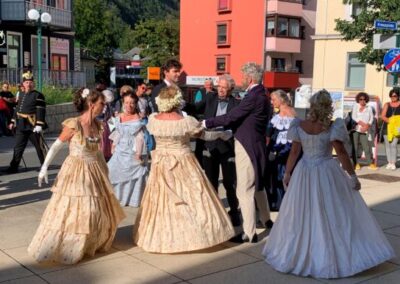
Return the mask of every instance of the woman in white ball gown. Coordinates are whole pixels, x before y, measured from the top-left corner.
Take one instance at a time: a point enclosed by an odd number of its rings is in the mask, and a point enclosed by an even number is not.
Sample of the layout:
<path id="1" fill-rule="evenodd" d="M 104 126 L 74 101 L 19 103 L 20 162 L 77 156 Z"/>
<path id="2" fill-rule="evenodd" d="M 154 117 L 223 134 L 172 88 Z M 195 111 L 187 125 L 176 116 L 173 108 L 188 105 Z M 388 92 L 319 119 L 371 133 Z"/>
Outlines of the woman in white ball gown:
<path id="1" fill-rule="evenodd" d="M 370 268 L 395 257 L 393 249 L 358 191 L 361 187 L 343 143 L 349 139 L 343 120 L 337 118 L 332 124 L 331 119 L 333 114 L 332 101 L 328 92 L 323 90 L 313 95 L 310 100 L 311 105 L 308 119 L 301 121 L 297 119 L 293 121 L 288 132 L 288 138 L 294 141 L 288 160 L 284 183 L 288 184 L 287 192 L 281 206 L 279 215 L 263 250 L 263 254 L 267 263 L 280 272 L 319 278 L 337 278 L 350 276 Z M 332 145 L 335 149 L 342 167 L 337 160 L 332 158 Z M 303 156 L 290 176 L 302 149 Z"/>

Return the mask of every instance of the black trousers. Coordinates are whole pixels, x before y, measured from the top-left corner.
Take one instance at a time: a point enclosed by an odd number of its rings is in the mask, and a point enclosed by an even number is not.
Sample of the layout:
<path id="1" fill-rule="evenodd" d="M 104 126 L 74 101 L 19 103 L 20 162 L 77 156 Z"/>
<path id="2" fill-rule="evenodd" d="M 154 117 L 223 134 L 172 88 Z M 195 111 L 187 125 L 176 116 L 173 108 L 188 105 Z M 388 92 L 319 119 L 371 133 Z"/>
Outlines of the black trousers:
<path id="1" fill-rule="evenodd" d="M 19 165 L 23 155 L 23 154 L 29 139 L 34 146 L 41 164 L 45 163 L 44 162 L 46 152 L 43 141 L 40 140 L 43 139 L 39 133 L 35 133 L 30 130 L 22 131 L 16 130 L 16 143 L 14 147 L 14 151 L 13 158 L 10 164 L 10 168 L 17 169 Z"/>
<path id="2" fill-rule="evenodd" d="M 222 169 L 223 181 L 224 188 L 226 189 L 227 200 L 230 207 L 230 212 L 235 214 L 238 210 L 239 204 L 236 194 L 236 172 L 234 158 L 234 153 L 230 152 L 224 153 L 221 154 L 217 149 L 210 151 L 205 149 L 203 153 L 203 166 L 206 174 L 211 183 L 216 191 L 218 192 L 218 184 L 220 165 Z"/>

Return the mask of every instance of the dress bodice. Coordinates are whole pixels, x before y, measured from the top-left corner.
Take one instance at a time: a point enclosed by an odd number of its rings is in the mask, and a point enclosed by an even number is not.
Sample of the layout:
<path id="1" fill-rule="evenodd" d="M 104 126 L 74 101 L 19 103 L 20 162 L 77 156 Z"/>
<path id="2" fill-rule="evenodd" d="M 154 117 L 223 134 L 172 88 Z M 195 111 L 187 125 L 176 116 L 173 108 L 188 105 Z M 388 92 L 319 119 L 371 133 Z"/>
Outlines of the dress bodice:
<path id="1" fill-rule="evenodd" d="M 337 140 L 342 142 L 346 145 L 349 139 L 345 125 L 343 119 L 336 119 L 332 124 L 329 129 L 325 131 L 318 134 L 309 134 L 304 131 L 300 126 L 300 119 L 295 119 L 292 123 L 288 132 L 288 139 L 295 141 L 300 142 L 302 146 L 303 154 L 302 159 L 308 164 L 313 165 L 317 165 L 321 162 L 332 158 L 332 146 L 331 142 Z"/>
<path id="2" fill-rule="evenodd" d="M 131 153 L 135 152 L 136 148 L 136 138 L 137 134 L 141 131 L 144 125 L 141 120 L 134 120 L 122 122 L 118 119 L 116 122 L 116 127 L 115 132 L 111 136 L 116 136 L 113 143 L 116 145 L 115 151 L 118 152 Z"/>
<path id="3" fill-rule="evenodd" d="M 176 151 L 177 150 L 186 152 L 190 150 L 190 137 L 194 134 L 202 130 L 201 125 L 196 119 L 190 116 L 185 117 L 179 120 L 160 120 L 155 117 L 155 113 L 149 116 L 149 121 L 147 127 L 148 131 L 155 137 L 156 143 L 156 150 Z"/>
<path id="4" fill-rule="evenodd" d="M 100 150 L 101 133 L 95 137 L 91 137 L 91 139 L 84 137 L 82 128 L 79 121 L 79 117 L 73 117 L 75 118 L 70 118 L 64 121 L 62 125 L 71 129 L 75 132 L 69 143 L 69 155 L 72 156 L 77 157 L 86 161 L 93 161 L 98 159 L 98 154 Z M 101 128 L 99 123 L 99 128 Z"/>

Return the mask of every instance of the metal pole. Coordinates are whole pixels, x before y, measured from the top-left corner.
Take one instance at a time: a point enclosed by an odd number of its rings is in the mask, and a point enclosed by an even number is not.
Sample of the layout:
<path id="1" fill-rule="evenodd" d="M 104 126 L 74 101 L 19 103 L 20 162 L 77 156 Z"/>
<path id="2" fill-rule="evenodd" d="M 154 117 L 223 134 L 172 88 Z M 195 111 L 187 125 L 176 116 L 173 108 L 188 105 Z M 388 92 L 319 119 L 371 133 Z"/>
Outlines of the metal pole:
<path id="1" fill-rule="evenodd" d="M 38 88 L 39 92 L 42 92 L 42 63 L 41 59 L 42 43 L 42 29 L 41 16 L 42 12 L 40 8 L 39 11 L 38 28 L 37 32 L 38 36 L 38 55 L 37 53 L 38 59 Z"/>
<path id="2" fill-rule="evenodd" d="M 393 77 L 394 75 L 393 80 L 394 78 L 393 83 L 393 85 L 395 88 L 398 84 L 398 77 L 399 73 L 393 73 Z M 400 34 L 396 34 L 396 48 L 399 48 L 400 46 Z"/>

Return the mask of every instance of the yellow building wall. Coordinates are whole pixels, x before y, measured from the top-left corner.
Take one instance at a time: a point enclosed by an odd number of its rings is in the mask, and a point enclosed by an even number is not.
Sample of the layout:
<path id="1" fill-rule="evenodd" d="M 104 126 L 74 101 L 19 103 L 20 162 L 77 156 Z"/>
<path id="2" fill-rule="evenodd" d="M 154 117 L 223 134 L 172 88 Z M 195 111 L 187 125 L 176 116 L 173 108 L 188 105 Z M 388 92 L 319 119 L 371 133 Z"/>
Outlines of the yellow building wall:
<path id="1" fill-rule="evenodd" d="M 318 90 L 324 88 L 330 91 L 343 91 L 345 96 L 353 95 L 361 91 L 367 92 L 368 94 L 378 96 L 382 102 L 390 101 L 388 94 L 392 86 L 386 86 L 387 77 L 387 72 L 383 71 L 378 72 L 375 66 L 366 64 L 365 85 L 364 89 L 346 89 L 347 63 L 347 54 L 359 51 L 363 46 L 359 41 L 345 41 L 340 39 L 340 34 L 334 30 L 336 24 L 334 20 L 338 18 L 349 19 L 350 10 L 348 6 L 342 4 L 341 0 L 318 0 L 317 4 L 316 33 L 314 39 L 315 43 L 313 85 L 313 90 Z"/>

